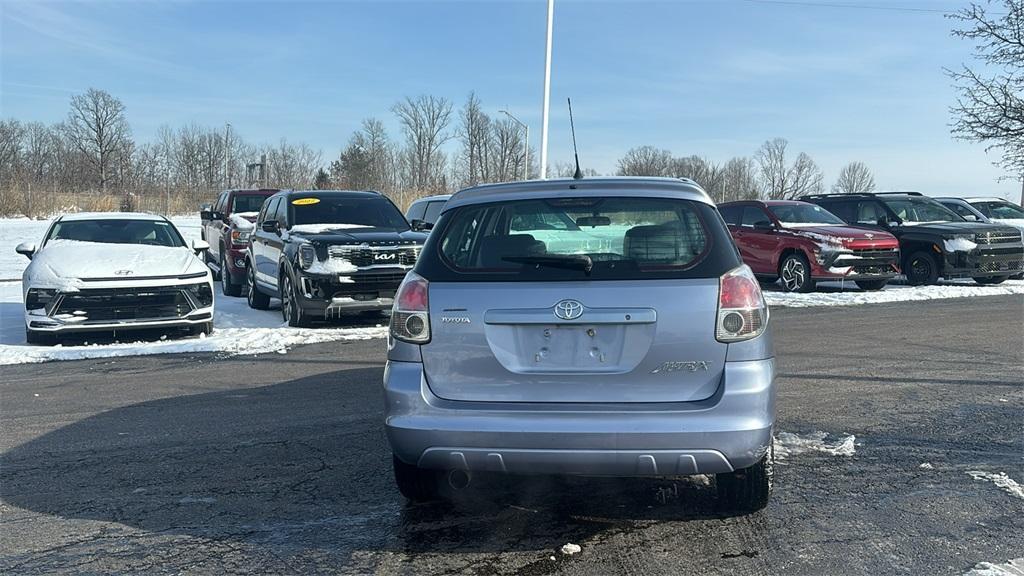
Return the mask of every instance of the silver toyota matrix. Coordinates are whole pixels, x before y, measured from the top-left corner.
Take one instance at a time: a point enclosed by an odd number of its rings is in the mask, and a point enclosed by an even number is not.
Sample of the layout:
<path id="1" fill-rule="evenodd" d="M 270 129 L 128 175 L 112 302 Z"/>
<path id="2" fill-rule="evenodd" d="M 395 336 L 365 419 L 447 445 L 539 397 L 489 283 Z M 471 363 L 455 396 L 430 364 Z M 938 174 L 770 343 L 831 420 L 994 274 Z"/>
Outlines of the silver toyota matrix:
<path id="1" fill-rule="evenodd" d="M 771 488 L 775 408 L 774 361 L 768 310 L 756 279 L 742 261 L 710 197 L 693 181 L 653 177 L 539 181 L 479 186 L 458 192 L 448 201 L 415 266 L 398 290 L 392 316 L 385 375 L 386 425 L 399 491 L 410 500 L 432 500 L 443 483 L 464 487 L 476 472 L 638 477 L 714 474 L 720 504 L 733 511 L 756 511 L 767 504 Z"/>

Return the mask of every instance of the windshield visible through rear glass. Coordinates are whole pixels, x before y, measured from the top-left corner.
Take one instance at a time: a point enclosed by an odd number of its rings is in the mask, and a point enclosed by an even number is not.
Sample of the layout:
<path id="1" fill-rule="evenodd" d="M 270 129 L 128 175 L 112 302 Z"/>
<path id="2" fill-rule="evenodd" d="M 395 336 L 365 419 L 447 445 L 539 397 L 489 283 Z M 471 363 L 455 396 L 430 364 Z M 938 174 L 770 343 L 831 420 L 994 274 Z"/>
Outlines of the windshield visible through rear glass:
<path id="1" fill-rule="evenodd" d="M 820 206 L 805 204 L 793 204 L 789 205 L 779 205 L 769 206 L 769 210 L 777 217 L 783 227 L 794 227 L 820 225 L 843 225 L 843 221 Z"/>
<path id="2" fill-rule="evenodd" d="M 971 204 L 988 218 L 1001 219 L 1024 219 L 1024 209 L 1008 202 L 978 202 Z"/>
<path id="3" fill-rule="evenodd" d="M 318 198 L 299 198 L 290 200 L 290 208 L 292 212 L 291 226 L 297 226 L 319 224 L 334 224 L 365 227 L 388 228 L 403 230 L 408 229 L 408 224 L 399 210 L 389 200 L 378 197 L 332 197 L 327 196 Z"/>
<path id="4" fill-rule="evenodd" d="M 178 233 L 169 222 L 157 220 L 103 219 L 99 220 L 82 220 L 56 222 L 46 240 L 69 240 L 87 242 L 148 245 L 172 247 L 184 247 L 184 242 Z"/>
<path id="5" fill-rule="evenodd" d="M 595 279 L 646 277 L 650 273 L 686 270 L 701 261 L 709 246 L 708 234 L 696 204 L 684 200 L 649 198 L 580 198 L 574 199 L 523 200 L 463 207 L 455 212 L 444 229 L 440 249 L 449 267 L 461 272 L 518 273 L 526 277 L 542 279 L 585 276 Z"/>
<path id="6" fill-rule="evenodd" d="M 259 212 L 268 196 L 264 195 L 234 195 L 232 202 L 232 212 Z"/>
<path id="7" fill-rule="evenodd" d="M 936 201 L 919 197 L 889 198 L 881 197 L 882 201 L 905 223 L 942 222 L 962 222 L 962 218 Z"/>

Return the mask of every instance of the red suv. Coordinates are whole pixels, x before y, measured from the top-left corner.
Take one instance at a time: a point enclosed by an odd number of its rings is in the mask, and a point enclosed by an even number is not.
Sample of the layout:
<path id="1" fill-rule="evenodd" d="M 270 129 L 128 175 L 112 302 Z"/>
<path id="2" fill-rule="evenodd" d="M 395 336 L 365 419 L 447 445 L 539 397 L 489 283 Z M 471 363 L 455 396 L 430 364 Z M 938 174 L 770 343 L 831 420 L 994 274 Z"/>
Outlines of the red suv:
<path id="1" fill-rule="evenodd" d="M 813 290 L 817 281 L 846 279 L 855 281 L 857 286 L 865 290 L 880 290 L 899 270 L 899 241 L 890 233 L 850 226 L 820 206 L 800 201 L 739 201 L 720 204 L 719 208 L 744 261 L 761 280 L 773 282 L 780 277 L 785 291 L 806 292 Z"/>

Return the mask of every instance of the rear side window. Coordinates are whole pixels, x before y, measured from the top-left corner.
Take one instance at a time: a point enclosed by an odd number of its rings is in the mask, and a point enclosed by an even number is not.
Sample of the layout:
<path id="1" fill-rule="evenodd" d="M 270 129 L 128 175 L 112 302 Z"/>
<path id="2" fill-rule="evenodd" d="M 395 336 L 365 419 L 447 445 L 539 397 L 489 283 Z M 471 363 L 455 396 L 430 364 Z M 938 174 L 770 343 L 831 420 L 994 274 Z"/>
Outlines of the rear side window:
<path id="1" fill-rule="evenodd" d="M 424 215 L 425 202 L 415 202 L 409 209 L 406 218 L 410 221 L 416 219 L 422 220 Z"/>
<path id="2" fill-rule="evenodd" d="M 422 219 L 428 222 L 436 222 L 446 202 L 447 201 L 434 201 L 428 203 L 426 209 L 425 213 Z"/>
<path id="3" fill-rule="evenodd" d="M 852 223 L 856 222 L 857 202 L 843 201 L 818 204 L 847 223 Z"/>
<path id="4" fill-rule="evenodd" d="M 740 221 L 742 210 L 742 206 L 728 206 L 726 207 L 720 207 L 719 211 L 726 223 L 733 226 L 738 226 Z"/>
<path id="5" fill-rule="evenodd" d="M 766 213 L 759 207 L 751 206 L 745 206 L 743 209 L 741 225 L 747 227 L 752 227 L 759 222 L 770 222 L 770 220 Z"/>
<path id="6" fill-rule="evenodd" d="M 439 233 L 432 236 L 442 267 L 467 279 L 514 280 L 596 280 L 717 276 L 721 265 L 737 265 L 728 235 L 712 207 L 692 201 L 661 198 L 588 198 L 522 200 L 466 206 L 445 214 Z M 702 268 L 716 246 L 725 252 L 711 259 L 714 273 Z"/>

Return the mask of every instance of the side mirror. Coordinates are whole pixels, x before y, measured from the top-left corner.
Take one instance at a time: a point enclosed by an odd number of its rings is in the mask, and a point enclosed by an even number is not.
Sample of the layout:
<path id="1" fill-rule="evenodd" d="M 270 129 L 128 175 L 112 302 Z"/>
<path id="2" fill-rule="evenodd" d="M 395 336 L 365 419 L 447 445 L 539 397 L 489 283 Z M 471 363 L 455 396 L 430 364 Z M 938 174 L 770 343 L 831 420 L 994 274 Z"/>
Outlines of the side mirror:
<path id="1" fill-rule="evenodd" d="M 204 209 L 200 211 L 200 216 L 201 220 L 206 221 L 212 220 L 213 218 L 212 213 L 209 209 Z"/>
<path id="2" fill-rule="evenodd" d="M 773 223 L 769 221 L 758 221 L 754 223 L 753 228 L 758 231 L 771 231 L 775 229 L 775 227 Z"/>
<path id="3" fill-rule="evenodd" d="M 265 220 L 261 226 L 262 231 L 269 233 L 279 233 L 279 224 L 277 220 Z"/>
<path id="4" fill-rule="evenodd" d="M 971 221 L 976 222 L 980 221 L 980 220 L 976 215 L 972 214 L 966 214 L 961 216 L 967 221 Z"/>
<path id="5" fill-rule="evenodd" d="M 887 218 L 883 216 L 877 219 L 876 224 L 876 225 L 880 227 L 887 228 L 891 225 L 891 223 L 888 218 Z"/>
<path id="6" fill-rule="evenodd" d="M 417 231 L 427 231 L 432 230 L 435 224 L 419 219 L 413 219 L 410 223 L 412 230 Z"/>
<path id="7" fill-rule="evenodd" d="M 198 239 L 193 239 L 191 245 L 192 243 L 192 248 L 195 253 L 199 254 L 210 249 L 209 243 L 204 240 Z"/>
<path id="8" fill-rule="evenodd" d="M 17 253 L 21 254 L 25 256 L 31 260 L 33 256 L 37 249 L 36 244 L 28 242 L 24 242 L 17 245 L 15 249 Z"/>

